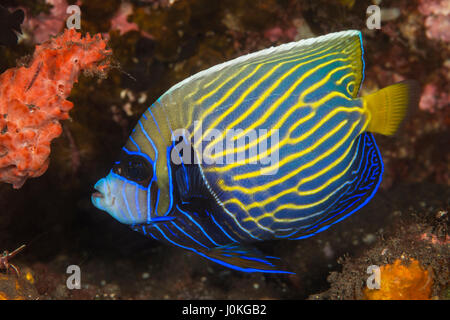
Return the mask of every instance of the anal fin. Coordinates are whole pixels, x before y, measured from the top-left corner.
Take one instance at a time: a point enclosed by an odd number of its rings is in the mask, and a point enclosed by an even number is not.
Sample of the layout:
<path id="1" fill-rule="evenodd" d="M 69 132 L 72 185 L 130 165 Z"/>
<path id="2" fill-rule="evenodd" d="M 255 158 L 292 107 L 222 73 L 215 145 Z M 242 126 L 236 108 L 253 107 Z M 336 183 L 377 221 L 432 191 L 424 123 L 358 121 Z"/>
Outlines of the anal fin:
<path id="1" fill-rule="evenodd" d="M 201 255 L 215 262 L 230 268 L 241 271 L 246 272 L 280 273 L 284 273 L 293 274 L 293 272 L 283 270 L 271 261 L 280 259 L 279 258 L 268 256 L 257 249 L 251 246 L 239 244 L 231 244 L 226 246 L 216 247 L 209 250 L 204 250 L 197 252 Z"/>
<path id="2" fill-rule="evenodd" d="M 341 192 L 339 197 L 336 201 L 316 222 L 306 229 L 301 229 L 296 233 L 292 234 L 289 239 L 295 240 L 310 237 L 329 228 L 331 225 L 335 224 L 344 219 L 366 205 L 375 194 L 379 187 L 384 169 L 382 159 L 372 133 L 364 132 L 357 138 L 358 156 L 354 164 L 353 177 L 352 183 L 350 183 L 345 191 Z"/>

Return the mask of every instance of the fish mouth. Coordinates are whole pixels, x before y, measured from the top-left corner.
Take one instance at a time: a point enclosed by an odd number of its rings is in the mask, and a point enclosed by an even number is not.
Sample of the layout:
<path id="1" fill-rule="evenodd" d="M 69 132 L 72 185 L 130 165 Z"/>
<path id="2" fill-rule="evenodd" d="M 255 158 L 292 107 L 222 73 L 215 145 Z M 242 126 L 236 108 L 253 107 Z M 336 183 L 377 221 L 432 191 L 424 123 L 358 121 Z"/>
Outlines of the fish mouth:
<path id="1" fill-rule="evenodd" d="M 106 199 L 105 193 L 109 193 L 104 191 L 109 191 L 109 188 L 105 180 L 103 179 L 102 179 L 98 181 L 94 187 L 94 188 L 96 191 L 92 193 L 91 197 L 96 198 Z"/>
<path id="2" fill-rule="evenodd" d="M 99 191 L 97 192 L 92 193 L 91 197 L 92 196 L 94 198 L 104 198 L 104 195 L 100 192 Z"/>
<path id="3" fill-rule="evenodd" d="M 91 199 L 94 205 L 100 209 L 104 210 L 114 205 L 115 201 L 115 198 L 111 196 L 111 191 L 109 185 L 104 177 L 103 179 L 101 179 L 95 184 L 94 189 L 97 191 L 93 193 L 92 192 Z"/>

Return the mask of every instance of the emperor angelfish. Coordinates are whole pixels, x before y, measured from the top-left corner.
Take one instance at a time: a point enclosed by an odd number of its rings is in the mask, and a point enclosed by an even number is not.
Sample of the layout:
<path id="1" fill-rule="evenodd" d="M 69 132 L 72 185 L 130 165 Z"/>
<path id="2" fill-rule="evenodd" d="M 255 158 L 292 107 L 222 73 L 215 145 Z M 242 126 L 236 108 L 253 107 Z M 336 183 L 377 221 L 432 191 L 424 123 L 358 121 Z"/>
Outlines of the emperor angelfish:
<path id="1" fill-rule="evenodd" d="M 360 31 L 349 30 L 278 46 L 240 57 L 200 72 L 173 86 L 144 112 L 108 175 L 97 182 L 92 199 L 94 205 L 135 230 L 154 239 L 189 250 L 227 267 L 246 272 L 289 273 L 276 264 L 276 257 L 268 256 L 252 246 L 253 242 L 274 239 L 300 239 L 313 236 L 347 217 L 368 203 L 378 189 L 383 171 L 383 163 L 372 133 L 394 135 L 409 106 L 417 103 L 417 84 L 408 81 L 395 84 L 363 97 L 357 97 L 364 75 L 364 65 L 362 40 Z"/>

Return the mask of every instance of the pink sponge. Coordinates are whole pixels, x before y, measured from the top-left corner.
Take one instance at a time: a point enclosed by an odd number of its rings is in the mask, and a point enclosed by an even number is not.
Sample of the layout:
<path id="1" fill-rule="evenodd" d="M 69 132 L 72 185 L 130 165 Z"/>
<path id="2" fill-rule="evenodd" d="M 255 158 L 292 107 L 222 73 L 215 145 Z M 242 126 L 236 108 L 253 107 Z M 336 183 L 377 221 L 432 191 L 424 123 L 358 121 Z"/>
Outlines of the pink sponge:
<path id="1" fill-rule="evenodd" d="M 50 146 L 51 141 L 60 135 L 62 131 L 59 121 L 69 118 L 68 112 L 74 105 L 66 99 L 78 77 L 81 70 L 104 76 L 110 64 L 111 51 L 106 48 L 106 41 L 98 34 L 92 37 L 88 34 L 83 38 L 75 29 L 69 29 L 59 36 L 36 46 L 30 65 L 9 69 L 0 75 L 0 182 L 12 183 L 14 188 L 20 188 L 29 177 L 38 177 L 45 172 L 49 164 Z"/>

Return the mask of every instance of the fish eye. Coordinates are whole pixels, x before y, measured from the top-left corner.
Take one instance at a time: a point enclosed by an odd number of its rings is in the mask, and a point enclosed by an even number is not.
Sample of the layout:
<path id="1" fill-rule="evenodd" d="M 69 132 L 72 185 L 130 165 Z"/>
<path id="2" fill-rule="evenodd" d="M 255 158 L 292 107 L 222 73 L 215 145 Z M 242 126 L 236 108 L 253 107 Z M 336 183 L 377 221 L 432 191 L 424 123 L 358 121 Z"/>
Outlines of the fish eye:
<path id="1" fill-rule="evenodd" d="M 113 168 L 113 172 L 129 180 L 133 181 L 147 187 L 153 175 L 153 169 L 151 164 L 148 160 L 141 156 L 137 155 L 123 155 L 119 161 L 114 164 Z"/>

